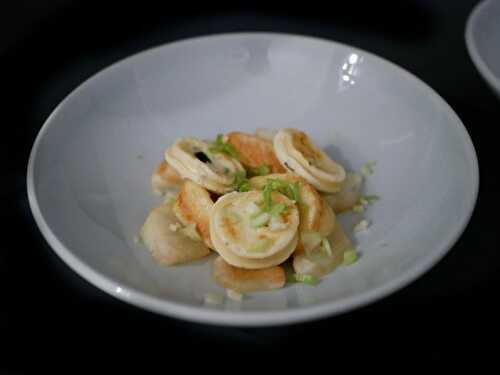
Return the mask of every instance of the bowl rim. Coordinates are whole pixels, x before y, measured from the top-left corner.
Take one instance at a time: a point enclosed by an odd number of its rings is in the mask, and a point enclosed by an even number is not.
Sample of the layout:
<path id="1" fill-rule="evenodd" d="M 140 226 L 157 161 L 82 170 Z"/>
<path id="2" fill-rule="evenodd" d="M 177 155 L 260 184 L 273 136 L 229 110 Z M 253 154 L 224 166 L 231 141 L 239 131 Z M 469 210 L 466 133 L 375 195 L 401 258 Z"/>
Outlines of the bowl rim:
<path id="1" fill-rule="evenodd" d="M 332 40 L 296 34 L 268 32 L 239 32 L 237 33 L 220 33 L 188 38 L 156 46 L 136 53 L 114 63 L 94 74 L 78 86 L 57 105 L 42 126 L 36 138 L 31 151 L 27 168 L 27 191 L 29 204 L 36 223 L 45 239 L 57 255 L 71 268 L 84 279 L 105 292 L 121 300 L 150 311 L 172 317 L 195 322 L 229 326 L 243 326 L 252 327 L 290 324 L 318 319 L 346 312 L 381 299 L 406 286 L 425 273 L 441 260 L 456 242 L 466 228 L 476 204 L 479 186 L 479 173 L 477 157 L 473 144 L 465 127 L 453 109 L 430 87 L 411 73 L 395 64 L 368 51 Z M 445 245 L 423 258 L 420 262 L 416 263 L 406 272 L 377 287 L 356 295 L 314 305 L 271 311 L 229 311 L 206 308 L 202 305 L 194 306 L 152 296 L 142 291 L 124 285 L 97 271 L 73 254 L 56 236 L 46 221 L 38 203 L 34 178 L 36 161 L 41 141 L 57 113 L 73 98 L 77 96 L 90 82 L 118 66 L 129 62 L 137 56 L 152 53 L 162 48 L 167 48 L 180 43 L 200 42 L 206 39 L 248 37 L 259 36 L 273 38 L 298 38 L 306 41 L 321 42 L 337 47 L 354 49 L 379 62 L 408 79 L 434 99 L 451 118 L 461 136 L 472 165 L 473 187 L 468 203 L 467 212 L 449 233 L 445 241 Z"/>
<path id="2" fill-rule="evenodd" d="M 484 0 L 475 5 L 467 20 L 465 30 L 465 39 L 467 50 L 472 61 L 482 77 L 496 92 L 500 94 L 500 76 L 498 78 L 488 66 L 482 57 L 477 47 L 474 34 L 477 25 L 484 13 L 487 12 L 488 7 L 494 4 L 494 0 Z"/>

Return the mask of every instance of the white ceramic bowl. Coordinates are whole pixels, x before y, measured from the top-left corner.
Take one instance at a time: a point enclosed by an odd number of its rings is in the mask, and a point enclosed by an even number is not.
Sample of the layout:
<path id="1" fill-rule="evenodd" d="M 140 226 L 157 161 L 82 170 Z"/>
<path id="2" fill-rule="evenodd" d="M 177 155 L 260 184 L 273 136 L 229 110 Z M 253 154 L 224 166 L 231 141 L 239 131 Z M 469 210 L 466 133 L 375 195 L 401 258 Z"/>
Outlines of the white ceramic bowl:
<path id="1" fill-rule="evenodd" d="M 500 0 L 487 0 L 478 4 L 472 12 L 467 22 L 465 36 L 467 48 L 473 62 L 482 76 L 500 98 Z"/>
<path id="2" fill-rule="evenodd" d="M 159 47 L 128 58 L 102 71 L 81 85 L 58 106 L 43 126 L 32 149 L 27 178 L 30 205 L 40 230 L 57 254 L 79 274 L 111 295 L 146 309 L 188 320 L 222 324 L 255 326 L 298 322 L 343 312 L 379 299 L 404 286 L 421 275 L 445 255 L 464 229 L 474 207 L 478 189 L 478 167 L 473 145 L 459 118 L 433 90 L 409 73 L 378 57 L 353 47 L 307 37 L 274 34 L 247 33 L 201 37 Z M 357 170 L 367 161 L 377 161 L 375 174 L 368 178 L 366 192 L 382 197 L 364 215 L 374 223 L 367 232 L 354 238 L 362 257 L 354 266 L 340 268 L 315 287 L 295 284 L 278 291 L 252 294 L 241 303 L 230 301 L 215 307 L 204 305 L 204 293 L 224 293 L 209 276 L 212 257 L 190 264 L 167 268 L 156 264 L 145 249 L 134 243 L 133 239 L 149 210 L 161 201 L 150 192 L 150 173 L 162 157 L 164 149 L 179 136 L 215 137 L 216 133 L 237 130 L 252 132 L 259 127 L 296 127 L 306 130 L 316 142 L 351 170 Z M 341 219 L 349 229 L 353 219 L 348 216 Z"/>

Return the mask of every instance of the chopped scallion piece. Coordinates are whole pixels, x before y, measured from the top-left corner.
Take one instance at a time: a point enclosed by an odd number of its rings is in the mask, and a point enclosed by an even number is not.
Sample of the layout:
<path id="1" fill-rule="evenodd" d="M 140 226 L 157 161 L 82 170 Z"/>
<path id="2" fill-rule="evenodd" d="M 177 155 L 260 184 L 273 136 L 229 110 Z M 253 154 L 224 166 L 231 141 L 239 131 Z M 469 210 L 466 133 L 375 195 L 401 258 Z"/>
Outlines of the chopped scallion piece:
<path id="1" fill-rule="evenodd" d="M 291 194 L 293 198 L 291 199 L 298 203 L 300 203 L 300 184 L 298 181 L 290 185 L 291 193 L 293 194 Z"/>
<path id="2" fill-rule="evenodd" d="M 357 204 L 353 206 L 353 209 L 352 207 L 353 212 L 358 213 L 362 213 L 364 210 L 364 205 L 360 203 L 361 204 Z"/>
<path id="3" fill-rule="evenodd" d="M 217 305 L 222 304 L 224 299 L 224 296 L 219 294 L 211 293 L 206 293 L 204 297 L 204 302 L 208 304 Z"/>
<path id="4" fill-rule="evenodd" d="M 271 185 L 266 185 L 263 190 L 264 205 L 264 209 L 268 212 L 271 208 L 273 204 L 272 195 L 272 190 L 270 186 Z"/>
<path id="5" fill-rule="evenodd" d="M 332 250 L 331 245 L 328 239 L 324 238 L 321 243 L 322 244 L 322 248 L 324 251 L 328 256 L 332 256 Z"/>
<path id="6" fill-rule="evenodd" d="M 261 227 L 268 223 L 270 216 L 268 213 L 264 212 L 262 212 L 255 217 L 251 219 L 250 223 L 253 228 L 256 228 Z"/>
<path id="7" fill-rule="evenodd" d="M 263 164 L 258 167 L 251 170 L 252 174 L 256 176 L 264 176 L 270 174 L 271 170 L 269 166 Z"/>
<path id="8" fill-rule="evenodd" d="M 361 169 L 361 174 L 366 177 L 374 173 L 374 167 L 376 163 L 376 162 L 368 162 L 364 164 Z"/>
<path id="9" fill-rule="evenodd" d="M 313 286 L 317 285 L 319 283 L 319 279 L 316 277 L 312 275 L 301 274 L 296 273 L 294 276 L 295 280 L 302 283 Z"/>
<path id="10" fill-rule="evenodd" d="M 362 196 L 360 199 L 360 203 L 363 205 L 373 204 L 373 203 L 379 199 L 380 198 L 376 195 L 365 195 L 367 196 Z"/>
<path id="11" fill-rule="evenodd" d="M 243 300 L 244 295 L 243 294 L 233 290 L 229 289 L 227 289 L 226 292 L 227 296 L 232 300 L 237 301 L 239 302 Z"/>
<path id="12" fill-rule="evenodd" d="M 276 216 L 286 211 L 287 208 L 285 204 L 283 203 L 279 203 L 275 205 L 269 210 L 269 215 L 274 216 Z"/>
<path id="13" fill-rule="evenodd" d="M 353 229 L 355 233 L 361 232 L 366 230 L 370 224 L 368 220 L 364 219 L 363 219 L 355 225 Z"/>
<path id="14" fill-rule="evenodd" d="M 209 152 L 214 153 L 212 154 L 218 153 L 222 153 L 234 158 L 238 159 L 239 158 L 239 154 L 235 147 L 231 144 L 227 143 L 224 142 L 223 136 L 222 134 L 218 134 L 215 141 L 209 147 Z"/>
<path id="15" fill-rule="evenodd" d="M 232 185 L 235 190 L 241 192 L 246 192 L 250 190 L 250 185 L 249 181 L 246 176 L 246 173 L 243 171 L 239 171 L 235 173 L 233 183 Z"/>
<path id="16" fill-rule="evenodd" d="M 290 199 L 296 202 L 300 202 L 300 187 L 299 182 L 292 183 L 279 179 L 274 179 L 268 178 L 263 189 L 264 204 L 264 210 L 269 211 L 275 205 L 272 199 L 272 192 L 277 192 L 282 194 L 286 196 Z"/>
<path id="17" fill-rule="evenodd" d="M 352 264 L 356 262 L 358 258 L 358 256 L 357 252 L 353 249 L 348 249 L 350 250 L 346 250 L 343 255 L 343 265 L 347 266 Z"/>

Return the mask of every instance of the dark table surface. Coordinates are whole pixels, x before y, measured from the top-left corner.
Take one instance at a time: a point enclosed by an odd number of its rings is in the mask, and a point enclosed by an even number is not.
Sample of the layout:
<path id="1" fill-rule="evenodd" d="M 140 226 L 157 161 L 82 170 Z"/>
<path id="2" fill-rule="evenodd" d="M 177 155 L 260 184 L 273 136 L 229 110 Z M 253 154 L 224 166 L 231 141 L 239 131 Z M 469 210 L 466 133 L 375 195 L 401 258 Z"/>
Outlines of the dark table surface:
<path id="1" fill-rule="evenodd" d="M 499 332 L 499 308 L 500 254 L 497 217 L 499 187 L 496 127 L 500 124 L 500 103 L 478 74 L 467 53 L 464 41 L 465 21 L 476 1 L 431 1 L 329 2 L 329 8 L 311 4 L 266 7 L 241 3 L 237 6 L 201 7 L 186 3 L 177 9 L 146 2 L 91 2 L 58 0 L 50 3 L 33 1 L 12 2 L 0 10 L 0 55 L 2 103 L 1 138 L 2 181 L 0 191 L 3 207 L 0 211 L 3 231 L 0 262 L 0 370 L 39 373 L 41 369 L 64 370 L 66 360 L 77 370 L 101 360 L 123 370 L 134 364 L 149 366 L 175 360 L 181 353 L 196 352 L 189 364 L 222 353 L 250 358 L 268 358 L 280 352 L 290 355 L 286 362 L 294 363 L 294 353 L 307 353 L 320 361 L 339 361 L 356 365 L 373 360 L 386 365 L 401 360 L 413 364 L 442 360 L 482 364 L 495 357 L 494 339 Z M 314 322 L 274 328 L 244 329 L 194 324 L 154 314 L 126 304 L 104 293 L 78 276 L 52 252 L 34 223 L 26 196 L 25 175 L 29 151 L 41 125 L 57 104 L 81 82 L 108 65 L 145 48 L 192 36 L 234 31 L 276 31 L 316 36 L 350 44 L 377 54 L 407 69 L 435 89 L 451 106 L 463 121 L 475 145 L 480 165 L 480 191 L 476 209 L 464 234 L 441 262 L 414 283 L 383 300 L 349 313 Z"/>

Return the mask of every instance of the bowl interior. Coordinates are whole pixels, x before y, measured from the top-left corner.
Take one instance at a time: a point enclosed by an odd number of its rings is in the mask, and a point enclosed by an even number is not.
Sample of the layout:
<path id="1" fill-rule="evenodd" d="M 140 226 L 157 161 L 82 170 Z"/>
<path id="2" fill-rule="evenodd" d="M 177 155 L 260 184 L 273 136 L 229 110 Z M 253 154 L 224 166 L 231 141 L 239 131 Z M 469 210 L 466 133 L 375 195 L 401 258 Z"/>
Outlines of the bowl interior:
<path id="1" fill-rule="evenodd" d="M 340 311 L 381 295 L 403 285 L 423 272 L 446 252 L 463 229 L 474 205 L 477 189 L 477 165 L 472 145 L 460 121 L 447 105 L 425 85 L 404 71 L 368 53 L 346 46 L 310 38 L 268 34 L 237 34 L 194 39 L 154 49 L 132 57 L 105 70 L 82 85 L 59 106 L 44 126 L 32 153 L 29 176 L 30 200 L 37 220 L 44 234 L 56 251 L 86 278 L 114 295 L 153 310 L 174 314 L 176 306 L 190 312 L 193 319 L 226 322 L 236 316 L 259 317 L 267 323 L 293 319 L 294 310 L 302 314 L 315 307 L 326 306 L 325 314 Z M 372 224 L 369 231 L 353 239 L 362 255 L 356 264 L 336 270 L 315 287 L 292 285 L 278 291 L 252 294 L 240 304 L 229 301 L 218 307 L 203 306 L 206 292 L 223 292 L 210 277 L 212 257 L 190 264 L 166 268 L 156 264 L 145 249 L 133 241 L 150 208 L 162 202 L 150 190 L 150 173 L 163 156 L 163 150 L 179 136 L 214 138 L 216 134 L 234 130 L 251 132 L 260 127 L 296 127 L 304 130 L 332 156 L 351 170 L 358 170 L 365 162 L 376 161 L 375 173 L 367 179 L 366 193 L 379 195 L 380 199 L 363 214 Z M 341 219 L 349 233 L 356 218 L 346 214 Z"/>

